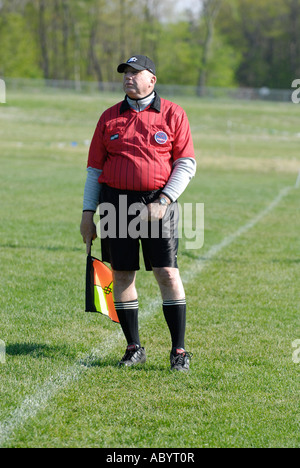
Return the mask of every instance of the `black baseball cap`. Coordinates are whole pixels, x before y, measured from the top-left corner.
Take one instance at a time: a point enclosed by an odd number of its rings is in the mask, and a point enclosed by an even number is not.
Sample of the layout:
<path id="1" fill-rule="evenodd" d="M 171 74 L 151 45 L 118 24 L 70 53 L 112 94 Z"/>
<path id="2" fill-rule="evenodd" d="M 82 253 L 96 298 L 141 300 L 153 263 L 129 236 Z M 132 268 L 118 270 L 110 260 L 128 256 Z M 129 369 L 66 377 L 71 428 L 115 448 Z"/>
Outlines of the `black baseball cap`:
<path id="1" fill-rule="evenodd" d="M 119 65 L 117 71 L 120 73 L 124 73 L 125 67 L 129 66 L 137 70 L 147 70 L 156 75 L 156 69 L 155 65 L 151 59 L 146 56 L 140 55 L 135 55 L 130 58 L 126 63 L 123 63 Z"/>

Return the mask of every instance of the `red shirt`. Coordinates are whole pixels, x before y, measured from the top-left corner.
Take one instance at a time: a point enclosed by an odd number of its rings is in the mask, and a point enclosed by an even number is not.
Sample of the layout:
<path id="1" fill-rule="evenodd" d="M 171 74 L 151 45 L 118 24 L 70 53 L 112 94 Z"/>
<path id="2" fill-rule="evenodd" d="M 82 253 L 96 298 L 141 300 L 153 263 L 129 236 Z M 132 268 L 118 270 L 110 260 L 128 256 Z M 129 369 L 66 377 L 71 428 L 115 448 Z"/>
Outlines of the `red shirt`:
<path id="1" fill-rule="evenodd" d="M 99 121 L 93 137 L 89 153 L 88 166 L 104 171 L 99 178 L 99 183 L 105 183 L 111 187 L 123 190 L 144 191 L 150 191 L 162 188 L 166 185 L 171 174 L 173 164 L 177 159 L 186 157 L 194 158 L 194 150 L 189 123 L 185 112 L 181 107 L 156 95 L 154 102 L 142 112 L 138 112 L 131 108 L 126 99 L 104 112 Z"/>

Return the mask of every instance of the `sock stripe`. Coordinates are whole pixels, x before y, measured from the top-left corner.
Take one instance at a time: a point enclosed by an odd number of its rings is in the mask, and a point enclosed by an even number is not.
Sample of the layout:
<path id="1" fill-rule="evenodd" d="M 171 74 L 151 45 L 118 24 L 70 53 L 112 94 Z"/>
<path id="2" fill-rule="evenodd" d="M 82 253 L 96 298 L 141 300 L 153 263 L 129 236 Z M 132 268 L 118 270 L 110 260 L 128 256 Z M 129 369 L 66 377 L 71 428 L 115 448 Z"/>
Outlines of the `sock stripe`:
<path id="1" fill-rule="evenodd" d="M 115 307 L 116 311 L 121 310 L 129 309 L 134 310 L 138 309 L 139 307 L 138 299 L 134 301 L 122 302 L 114 302 Z"/>
<path id="2" fill-rule="evenodd" d="M 168 306 L 166 307 L 171 306 L 182 305 L 186 305 L 186 299 L 184 298 L 185 299 L 177 300 L 169 300 L 163 301 L 163 306 Z"/>

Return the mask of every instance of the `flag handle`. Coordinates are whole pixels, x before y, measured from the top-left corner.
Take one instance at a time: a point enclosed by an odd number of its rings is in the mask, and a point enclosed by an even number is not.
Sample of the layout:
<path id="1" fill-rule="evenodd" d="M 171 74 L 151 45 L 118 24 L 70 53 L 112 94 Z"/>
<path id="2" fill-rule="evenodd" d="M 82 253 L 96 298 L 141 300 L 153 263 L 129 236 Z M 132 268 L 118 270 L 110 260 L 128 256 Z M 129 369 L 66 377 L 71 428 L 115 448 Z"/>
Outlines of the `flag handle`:
<path id="1" fill-rule="evenodd" d="M 87 253 L 88 256 L 91 256 L 91 250 L 93 243 L 91 239 L 91 243 L 89 249 Z"/>

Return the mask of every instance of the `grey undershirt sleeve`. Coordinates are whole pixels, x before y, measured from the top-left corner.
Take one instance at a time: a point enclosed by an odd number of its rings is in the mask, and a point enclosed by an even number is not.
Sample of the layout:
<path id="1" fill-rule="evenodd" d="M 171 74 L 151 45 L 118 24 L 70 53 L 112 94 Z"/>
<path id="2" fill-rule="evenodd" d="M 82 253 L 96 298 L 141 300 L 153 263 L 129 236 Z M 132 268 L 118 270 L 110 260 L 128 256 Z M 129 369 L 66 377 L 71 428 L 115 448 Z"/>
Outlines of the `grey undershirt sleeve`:
<path id="1" fill-rule="evenodd" d="M 170 177 L 168 182 L 163 189 L 163 193 L 169 197 L 173 202 L 176 201 L 185 190 L 189 183 L 196 173 L 196 163 L 195 159 L 191 158 L 179 158 L 173 165 L 173 170 Z"/>
<path id="2" fill-rule="evenodd" d="M 88 166 L 87 173 L 87 177 L 85 185 L 84 194 L 83 207 L 83 211 L 92 211 L 96 212 L 99 202 L 101 186 L 98 181 L 102 171 Z"/>

